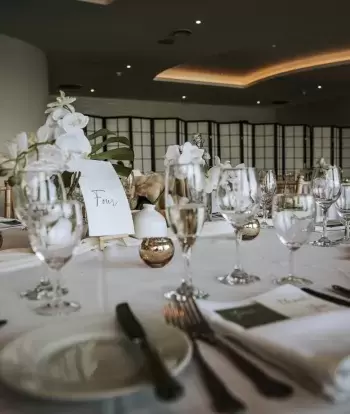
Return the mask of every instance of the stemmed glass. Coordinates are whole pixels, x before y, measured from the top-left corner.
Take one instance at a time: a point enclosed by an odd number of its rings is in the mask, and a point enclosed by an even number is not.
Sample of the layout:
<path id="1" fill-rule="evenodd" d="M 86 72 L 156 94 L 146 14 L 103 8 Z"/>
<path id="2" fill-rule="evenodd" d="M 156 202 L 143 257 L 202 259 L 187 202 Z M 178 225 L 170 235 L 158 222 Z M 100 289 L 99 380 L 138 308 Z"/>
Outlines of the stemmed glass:
<path id="1" fill-rule="evenodd" d="M 312 194 L 314 195 L 316 203 L 320 206 L 323 214 L 323 234 L 320 239 L 311 243 L 313 246 L 330 247 L 339 244 L 340 240 L 334 241 L 330 240 L 327 235 L 327 214 L 331 205 L 336 202 L 340 195 L 341 191 L 341 174 L 339 168 L 335 166 L 323 165 L 314 169 L 313 173 L 311 186 L 312 188 Z"/>
<path id="2" fill-rule="evenodd" d="M 28 212 L 30 204 L 39 202 L 44 203 L 53 203 L 59 200 L 66 200 L 66 194 L 62 178 L 60 173 L 55 171 L 21 170 L 16 173 L 15 177 L 15 184 L 13 188 L 14 211 L 19 220 L 27 227 L 28 223 Z M 45 273 L 40 279 L 39 283 L 33 288 L 22 293 L 21 296 L 31 300 L 39 300 L 48 297 L 52 292 L 53 286 Z M 69 291 L 65 288 L 62 288 L 62 294 L 65 294 Z"/>
<path id="3" fill-rule="evenodd" d="M 285 284 L 301 285 L 312 284 L 310 280 L 300 277 L 295 276 L 294 267 L 294 252 L 307 242 L 310 235 L 314 228 L 316 213 L 316 205 L 313 195 L 285 194 L 279 194 L 274 196 L 272 206 L 272 213 L 274 226 L 278 237 L 282 243 L 289 249 L 289 275 L 275 280 L 275 283 L 280 285 Z"/>
<path id="4" fill-rule="evenodd" d="M 236 263 L 233 271 L 227 275 L 218 278 L 219 282 L 229 285 L 237 285 L 253 283 L 261 279 L 258 276 L 250 275 L 243 269 L 240 259 L 240 243 L 242 239 L 242 232 L 244 225 L 253 219 L 259 208 L 261 199 L 260 187 L 256 172 L 254 168 L 248 167 L 244 168 L 222 169 L 220 175 L 217 193 L 217 202 L 223 216 L 233 227 L 236 233 Z"/>
<path id="5" fill-rule="evenodd" d="M 336 207 L 338 212 L 340 216 L 345 222 L 345 237 L 341 240 L 341 244 L 350 244 L 350 184 L 342 184 L 341 188 L 341 192 L 340 196 L 336 202 Z"/>
<path id="6" fill-rule="evenodd" d="M 261 190 L 261 201 L 263 209 L 263 217 L 259 227 L 264 228 L 274 228 L 268 224 L 267 219 L 267 207 L 271 202 L 274 195 L 276 191 L 277 185 L 275 172 L 272 170 L 261 170 L 259 173 L 259 178 Z"/>
<path id="7" fill-rule="evenodd" d="M 165 297 L 170 299 L 175 295 L 179 301 L 183 301 L 190 296 L 201 299 L 205 298 L 209 295 L 193 285 L 192 274 L 190 269 L 191 255 L 192 250 L 197 238 L 203 227 L 206 215 L 206 208 L 207 196 L 205 190 L 205 176 L 203 167 L 198 164 L 191 164 L 175 164 L 168 167 L 166 172 L 165 189 L 166 211 L 167 219 L 179 242 L 182 250 L 182 255 L 184 260 L 186 277 L 178 288 L 166 293 Z"/>
<path id="8" fill-rule="evenodd" d="M 52 296 L 47 303 L 42 305 L 35 310 L 37 314 L 52 316 L 71 313 L 80 309 L 80 305 L 75 302 L 62 301 L 62 295 L 60 271 L 65 264 L 72 258 L 74 249 L 78 246 L 81 240 L 83 228 L 83 221 L 81 209 L 81 205 L 75 201 L 62 201 L 64 202 L 42 203 L 32 203 L 28 211 L 28 231 L 30 243 L 35 254 L 42 262 L 46 263 L 51 270 L 55 272 L 55 286 Z"/>

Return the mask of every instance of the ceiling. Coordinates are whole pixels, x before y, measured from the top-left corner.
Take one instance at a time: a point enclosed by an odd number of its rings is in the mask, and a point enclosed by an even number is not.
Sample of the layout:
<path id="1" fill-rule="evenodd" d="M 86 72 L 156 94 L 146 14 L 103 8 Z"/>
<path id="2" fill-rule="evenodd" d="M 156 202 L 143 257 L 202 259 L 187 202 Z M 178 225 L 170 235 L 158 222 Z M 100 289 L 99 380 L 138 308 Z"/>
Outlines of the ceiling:
<path id="1" fill-rule="evenodd" d="M 44 50 L 48 56 L 51 92 L 55 93 L 61 84 L 81 84 L 82 88 L 73 94 L 101 97 L 191 102 L 224 105 L 257 105 L 257 100 L 263 105 L 269 105 L 274 101 L 285 101 L 294 104 L 334 99 L 350 95 L 350 28 L 349 24 L 350 4 L 348 0 L 335 0 L 331 3 L 317 0 L 296 0 L 289 2 L 278 0 L 247 0 L 239 2 L 235 0 L 118 0 L 107 6 L 96 5 L 73 0 L 0 0 L 0 32 L 29 42 Z M 340 65 L 276 75 L 243 88 L 172 82 L 160 82 L 153 79 L 168 68 L 181 67 L 216 75 L 225 74 L 243 75 L 253 71 L 283 62 L 341 50 L 349 50 L 349 59 Z M 189 36 L 171 36 L 172 31 L 186 28 L 193 33 Z M 157 43 L 165 39 L 176 40 L 172 45 Z M 201 20 L 202 24 L 195 24 L 196 20 Z M 188 97 L 183 101 L 182 96 Z"/>

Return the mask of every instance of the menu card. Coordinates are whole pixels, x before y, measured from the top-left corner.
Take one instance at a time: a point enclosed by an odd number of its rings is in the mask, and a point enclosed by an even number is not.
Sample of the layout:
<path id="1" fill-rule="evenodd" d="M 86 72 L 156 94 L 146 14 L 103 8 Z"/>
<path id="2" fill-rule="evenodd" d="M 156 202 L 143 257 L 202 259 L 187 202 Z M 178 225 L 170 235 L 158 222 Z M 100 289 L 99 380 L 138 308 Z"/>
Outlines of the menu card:
<path id="1" fill-rule="evenodd" d="M 79 183 L 84 199 L 86 209 L 88 218 L 89 232 L 89 236 L 125 236 L 130 234 L 134 234 L 134 227 L 130 207 L 123 187 L 111 163 L 109 162 L 93 160 L 75 160 L 69 165 L 73 170 L 81 172 L 81 177 Z"/>

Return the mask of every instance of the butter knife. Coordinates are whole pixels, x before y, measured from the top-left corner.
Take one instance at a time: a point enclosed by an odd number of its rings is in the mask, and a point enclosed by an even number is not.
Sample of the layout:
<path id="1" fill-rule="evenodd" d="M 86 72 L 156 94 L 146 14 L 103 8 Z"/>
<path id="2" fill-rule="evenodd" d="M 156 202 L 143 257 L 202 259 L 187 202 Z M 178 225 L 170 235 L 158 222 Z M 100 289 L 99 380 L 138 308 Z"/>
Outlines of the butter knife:
<path id="1" fill-rule="evenodd" d="M 337 285 L 331 285 L 332 289 L 334 292 L 347 298 L 350 299 L 350 289 L 348 289 L 344 287 Z"/>
<path id="2" fill-rule="evenodd" d="M 116 313 L 119 324 L 123 331 L 129 339 L 132 342 L 138 346 L 142 352 L 148 369 L 151 380 L 153 384 L 155 393 L 158 398 L 164 401 L 171 401 L 176 399 L 183 394 L 183 387 L 170 373 L 154 347 L 149 341 L 145 331 L 127 303 L 121 303 L 116 306 Z"/>

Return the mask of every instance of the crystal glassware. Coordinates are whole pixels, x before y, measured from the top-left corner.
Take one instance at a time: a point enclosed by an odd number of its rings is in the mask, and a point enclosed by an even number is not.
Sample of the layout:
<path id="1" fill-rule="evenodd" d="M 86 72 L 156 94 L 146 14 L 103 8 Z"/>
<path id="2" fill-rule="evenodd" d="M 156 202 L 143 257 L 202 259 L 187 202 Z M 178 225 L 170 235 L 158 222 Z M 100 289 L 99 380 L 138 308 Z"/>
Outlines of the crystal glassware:
<path id="1" fill-rule="evenodd" d="M 166 214 L 168 222 L 175 234 L 180 244 L 184 261 L 186 278 L 183 279 L 181 285 L 177 288 L 165 294 L 166 298 L 170 299 L 175 295 L 179 301 L 186 300 L 187 296 L 192 296 L 196 298 L 205 298 L 209 295 L 193 285 L 191 269 L 190 268 L 192 250 L 197 238 L 203 227 L 206 215 L 206 209 L 207 195 L 205 191 L 205 175 L 203 167 L 199 164 L 191 164 L 176 164 L 168 166 L 166 173 L 165 188 Z"/>
<path id="2" fill-rule="evenodd" d="M 269 225 L 267 221 L 267 207 L 271 204 L 272 200 L 277 188 L 276 176 L 274 170 L 261 170 L 259 173 L 259 178 L 261 190 L 261 202 L 263 210 L 263 217 L 259 227 L 264 228 L 273 228 L 273 226 Z"/>
<path id="3" fill-rule="evenodd" d="M 341 193 L 335 205 L 338 213 L 345 223 L 345 234 L 344 238 L 340 241 L 342 245 L 343 244 L 350 244 L 350 184 L 343 183 L 341 187 Z"/>
<path id="4" fill-rule="evenodd" d="M 321 238 L 311 243 L 313 246 L 326 247 L 330 247 L 339 244 L 340 240 L 332 241 L 327 237 L 327 217 L 328 211 L 331 205 L 336 202 L 340 195 L 341 191 L 341 174 L 339 168 L 335 166 L 325 165 L 314 169 L 311 183 L 312 193 L 316 202 L 321 208 L 323 215 L 323 233 Z"/>
<path id="5" fill-rule="evenodd" d="M 307 242 L 310 235 L 314 229 L 316 214 L 316 205 L 313 195 L 285 194 L 278 194 L 273 197 L 272 208 L 272 214 L 274 226 L 278 237 L 282 243 L 289 249 L 289 275 L 275 280 L 275 283 L 280 284 L 306 285 L 312 283 L 310 280 L 300 277 L 295 276 L 294 267 L 294 252 Z"/>
<path id="6" fill-rule="evenodd" d="M 63 180 L 60 173 L 54 171 L 22 170 L 16 172 L 15 179 L 15 184 L 13 188 L 14 211 L 18 219 L 27 227 L 29 207 L 31 203 L 53 203 L 59 200 L 65 200 L 66 196 Z M 41 276 L 39 283 L 33 288 L 21 293 L 21 296 L 31 300 L 37 300 L 46 299 L 52 294 L 53 286 L 46 273 Z M 62 288 L 62 294 L 65 294 L 69 291 L 65 288 Z"/>
<path id="7" fill-rule="evenodd" d="M 27 224 L 30 243 L 33 250 L 38 258 L 47 265 L 54 272 L 55 285 L 52 296 L 47 303 L 40 306 L 35 310 L 38 314 L 51 316 L 71 313 L 80 309 L 80 305 L 76 302 L 62 301 L 62 294 L 60 272 L 63 266 L 72 258 L 74 249 L 78 246 L 81 240 L 83 228 L 83 221 L 81 209 L 81 205 L 75 201 L 62 201 L 64 202 L 40 203 L 31 203 L 28 213 L 28 219 Z"/>
<path id="8" fill-rule="evenodd" d="M 221 170 L 217 192 L 217 204 L 224 218 L 232 225 L 235 230 L 236 236 L 236 263 L 232 272 L 225 276 L 221 276 L 217 279 L 222 283 L 229 285 L 237 285 L 253 283 L 261 279 L 256 276 L 248 274 L 243 268 L 240 259 L 240 245 L 242 238 L 242 233 L 245 225 L 252 220 L 259 209 L 261 199 L 260 186 L 255 168 L 247 167 L 245 168 L 226 168 Z"/>

